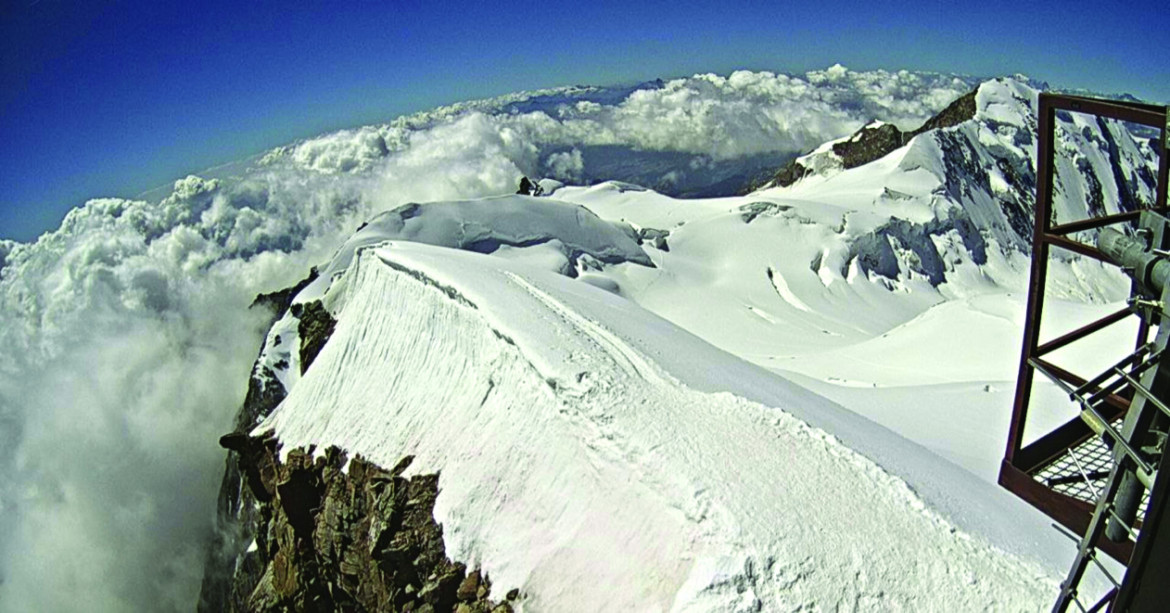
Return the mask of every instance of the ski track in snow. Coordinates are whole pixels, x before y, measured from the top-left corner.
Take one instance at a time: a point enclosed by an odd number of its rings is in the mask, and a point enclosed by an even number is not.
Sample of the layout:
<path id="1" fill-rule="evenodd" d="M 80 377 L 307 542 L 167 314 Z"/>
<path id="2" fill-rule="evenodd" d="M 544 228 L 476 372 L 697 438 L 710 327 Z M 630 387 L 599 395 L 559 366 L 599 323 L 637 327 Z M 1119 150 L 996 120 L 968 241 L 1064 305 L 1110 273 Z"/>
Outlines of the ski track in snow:
<path id="1" fill-rule="evenodd" d="M 411 471 L 442 473 L 436 515 L 444 527 L 450 556 L 484 568 L 500 589 L 521 588 L 529 611 L 594 610 L 756 611 L 760 610 L 1035 610 L 1047 604 L 1056 585 L 1042 570 L 961 532 L 926 507 L 903 482 L 826 434 L 781 411 L 728 394 L 696 392 L 673 378 L 601 322 L 584 317 L 551 290 L 567 280 L 481 255 L 398 243 L 362 252 L 324 298 L 340 319 L 333 337 L 281 407 L 259 429 L 274 429 L 286 447 L 335 444 L 389 466 L 408 453 L 418 455 Z"/>

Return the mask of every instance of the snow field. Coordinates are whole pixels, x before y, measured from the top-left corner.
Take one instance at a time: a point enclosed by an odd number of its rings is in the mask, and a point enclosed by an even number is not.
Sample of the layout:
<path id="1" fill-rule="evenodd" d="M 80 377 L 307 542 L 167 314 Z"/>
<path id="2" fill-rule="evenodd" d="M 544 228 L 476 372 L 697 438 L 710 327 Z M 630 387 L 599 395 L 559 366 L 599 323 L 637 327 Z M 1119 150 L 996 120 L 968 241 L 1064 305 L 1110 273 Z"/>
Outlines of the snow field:
<path id="1" fill-rule="evenodd" d="M 442 474 L 436 515 L 445 528 L 449 555 L 487 570 L 496 586 L 524 590 L 526 610 L 800 610 L 804 608 L 880 610 L 1036 610 L 1050 601 L 1055 579 L 1039 563 L 1016 557 L 960 530 L 929 507 L 902 480 L 787 412 L 729 394 L 695 391 L 618 333 L 598 313 L 631 326 L 654 317 L 629 303 L 580 283 L 495 258 L 408 243 L 363 250 L 325 297 L 340 320 L 335 334 L 280 408 L 258 429 L 275 431 L 286 447 L 337 445 L 388 466 L 407 454 L 417 455 L 412 470 Z M 686 333 L 660 321 L 652 345 L 669 354 L 702 346 Z M 719 365 L 725 358 L 691 354 L 686 359 Z M 907 455 L 922 453 L 905 441 Z"/>

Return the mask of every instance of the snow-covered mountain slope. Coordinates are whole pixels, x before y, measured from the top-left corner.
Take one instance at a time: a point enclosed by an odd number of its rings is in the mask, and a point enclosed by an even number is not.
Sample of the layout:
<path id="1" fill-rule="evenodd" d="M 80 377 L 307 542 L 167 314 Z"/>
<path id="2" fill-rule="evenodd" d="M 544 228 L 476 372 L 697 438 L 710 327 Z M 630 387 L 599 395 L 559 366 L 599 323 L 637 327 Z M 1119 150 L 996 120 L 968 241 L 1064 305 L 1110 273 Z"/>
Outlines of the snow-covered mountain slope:
<path id="1" fill-rule="evenodd" d="M 1015 79 L 1001 79 L 982 83 L 974 93 L 969 117 L 956 125 L 912 135 L 904 147 L 888 147 L 882 163 L 851 167 L 829 143 L 802 159 L 807 166 L 787 194 L 796 199 L 810 193 L 823 200 L 860 195 L 857 186 L 869 189 L 876 208 L 884 200 L 909 200 L 920 206 L 927 217 L 946 220 L 951 209 L 958 208 L 978 229 L 990 233 L 1001 245 L 1024 247 L 1030 239 L 1035 180 L 1037 90 Z M 1057 116 L 1056 189 L 1054 207 L 1056 219 L 1064 223 L 1100 214 L 1131 210 L 1153 202 L 1156 184 L 1157 145 L 1151 139 L 1137 137 L 1121 122 L 1061 111 Z M 840 142 L 858 139 L 873 131 L 867 128 Z M 898 217 L 914 220 L 912 216 L 899 213 Z M 953 124 L 956 116 L 942 125 Z"/>
<path id="2" fill-rule="evenodd" d="M 416 456 L 410 471 L 440 472 L 440 494 L 435 508 L 452 557 L 482 567 L 499 587 L 521 589 L 531 610 L 638 610 L 775 610 L 801 607 L 940 610 L 972 609 L 1035 610 L 1049 601 L 1061 560 L 1055 536 L 1006 493 L 994 491 L 921 449 L 830 403 L 729 356 L 619 297 L 577 281 L 498 258 L 409 243 L 393 242 L 362 250 L 322 299 L 339 321 L 329 342 L 280 406 L 255 432 L 272 431 L 287 447 L 336 445 L 390 466 L 404 453 Z M 895 446 L 903 468 L 955 477 L 947 505 L 962 521 L 938 511 L 903 481 L 826 432 L 795 417 L 796 413 L 834 424 L 855 439 Z"/>
<path id="3" fill-rule="evenodd" d="M 917 134 L 874 161 L 850 168 L 825 164 L 788 187 L 767 188 L 744 197 L 685 201 L 608 184 L 560 189 L 552 197 L 583 204 L 605 218 L 627 222 L 659 238 L 644 244 L 656 268 L 612 267 L 605 272 L 626 297 L 732 353 L 779 372 L 797 373 L 800 381 L 923 444 L 991 481 L 998 472 L 1022 330 L 1034 184 L 1033 110 L 1038 92 L 1013 79 L 985 82 L 973 95 L 969 119 Z M 1058 220 L 1069 221 L 1153 201 L 1147 180 L 1156 160 L 1151 143 L 1113 122 L 1086 122 L 1082 116 L 1059 115 Z M 1128 295 L 1129 281 L 1116 270 L 1060 251 L 1049 269 L 1050 317 L 1044 332 L 1050 337 L 1112 310 Z M 1107 364 L 1133 327 L 1118 326 L 1096 339 L 1098 350 L 1057 356 L 1088 373 Z M 1036 416 L 1055 422 L 1072 417 L 1050 388 L 1038 405 L 1053 408 Z M 871 396 L 860 389 L 885 390 Z M 817 150 L 834 156 L 832 146 Z"/>
<path id="4" fill-rule="evenodd" d="M 245 310 L 257 294 L 289 286 L 332 256 L 362 222 L 409 203 L 464 201 L 513 192 L 520 175 L 554 177 L 567 184 L 549 200 L 585 206 L 639 246 L 652 265 L 602 260 L 563 237 L 514 235 L 496 243 L 453 242 L 563 273 L 621 295 L 736 356 L 795 379 L 984 476 L 995 461 L 1008 388 L 999 369 L 1017 358 L 998 354 L 1016 339 L 1027 256 L 1012 223 L 1031 210 L 1026 185 L 1033 145 L 1025 141 L 1034 93 L 1025 80 L 998 81 L 980 89 L 980 118 L 936 133 L 928 132 L 874 162 L 740 198 L 681 200 L 609 179 L 631 179 L 673 194 L 738 178 L 765 161 L 799 155 L 878 120 L 911 131 L 974 86 L 970 78 L 906 72 L 854 72 L 838 66 L 801 75 L 741 72 L 619 88 L 573 88 L 527 93 L 448 107 L 379 125 L 327 134 L 183 180 L 147 199 L 94 199 L 70 213 L 59 228 L 30 244 L 0 243 L 0 495 L 0 610 L 61 610 L 81 602 L 100 610 L 188 609 L 200 584 L 203 548 L 223 459 L 211 441 L 230 429 L 267 323 L 264 312 Z M 1140 195 L 1146 146 L 1113 126 L 1081 125 L 1070 115 L 1062 138 L 1074 162 L 1062 171 L 1062 194 L 1082 193 L 1108 209 L 1123 183 Z M 1121 276 L 1070 258 L 1052 268 L 1070 322 L 1126 294 Z M 896 466 L 900 444 L 866 446 L 867 436 L 848 437 L 845 418 L 819 422 L 832 412 L 800 416 L 910 483 L 924 500 L 946 500 L 950 478 L 936 479 L 937 496 Z M 283 344 L 272 347 L 273 366 L 300 356 Z M 744 390 L 747 400 L 774 407 L 785 403 Z M 279 368 L 293 388 L 300 368 Z M 1128 154 L 1130 169 L 1112 162 Z"/>
<path id="5" fill-rule="evenodd" d="M 816 457 L 792 458 L 793 442 L 782 436 L 789 472 L 769 463 L 777 450 L 757 437 L 778 407 L 785 417 L 772 422 L 832 433 L 831 442 L 852 453 L 847 471 L 878 472 L 914 492 L 915 507 L 998 552 L 960 555 L 982 579 L 999 572 L 982 566 L 989 559 L 1039 562 L 1036 578 L 1056 576 L 1072 550 L 1034 511 L 971 473 L 986 476 L 997 460 L 1008 406 L 989 407 L 983 398 L 949 410 L 931 410 L 932 401 L 974 392 L 1001 403 L 1019 335 L 1019 300 L 1007 294 L 1025 269 L 1027 255 L 987 235 L 986 260 L 977 264 L 960 236 L 951 249 L 966 256 L 938 284 L 906 267 L 887 277 L 861 267 L 854 243 L 875 237 L 874 204 L 861 197 L 831 203 L 792 199 L 779 189 L 731 199 L 679 201 L 627 184 L 609 183 L 590 188 L 560 187 L 550 199 L 515 196 L 480 201 L 410 205 L 383 214 L 358 232 L 296 302 L 321 299 L 339 320 L 337 331 L 302 379 L 280 376 L 290 396 L 253 434 L 273 433 L 288 447 L 335 445 L 389 466 L 402 454 L 418 455 L 415 470 L 447 475 L 435 514 L 447 529 L 450 555 L 487 570 L 499 585 L 522 587 L 535 607 L 566 608 L 586 597 L 578 573 L 600 576 L 618 588 L 602 606 L 727 608 L 736 602 L 797 605 L 806 587 L 810 603 L 863 602 L 869 587 L 843 594 L 834 587 L 849 570 L 831 559 L 845 552 L 878 562 L 889 599 L 867 601 L 875 607 L 919 606 L 931 609 L 999 598 L 991 593 L 936 592 L 941 601 L 924 601 L 922 584 L 893 582 L 907 554 L 799 544 L 820 576 L 835 577 L 821 587 L 795 585 L 757 571 L 784 558 L 776 533 L 740 525 L 856 504 L 859 485 L 842 475 L 823 475 L 824 480 L 852 484 L 833 499 L 817 498 L 804 475 Z M 712 347 L 612 294 L 620 294 L 775 372 L 787 366 L 825 377 L 800 379 L 816 387 L 883 387 L 884 403 L 874 394 L 829 393 L 851 405 L 883 405 L 888 414 L 860 410 L 971 470 L 966 472 L 904 438 Z M 1089 317 L 1096 308 L 1073 301 L 1126 290 L 1112 274 L 1074 259 L 1056 265 L 1065 300 L 1051 311 L 1067 322 Z M 840 515 L 812 530 L 815 539 L 848 540 L 862 520 L 893 525 L 894 506 L 852 520 Z M 560 499 L 575 514 L 530 513 Z M 269 344 L 290 341 L 291 321 L 272 330 Z M 666 510 L 681 511 L 681 524 L 648 522 Z M 796 505 L 763 482 L 788 492 L 810 488 Z M 593 265 L 571 264 L 570 253 L 587 251 Z M 1034 586 L 1038 604 L 1051 596 L 1042 581 Z M 729 440 L 745 446 L 743 455 L 726 456 Z M 635 257 L 635 237 L 654 263 Z M 609 226 L 575 202 L 621 225 Z M 487 259 L 449 248 L 494 253 Z M 573 465 L 588 464 L 586 484 Z M 603 540 L 580 551 L 577 541 Z M 601 560 L 630 560 L 630 569 Z M 616 518 L 639 517 L 631 526 Z"/>

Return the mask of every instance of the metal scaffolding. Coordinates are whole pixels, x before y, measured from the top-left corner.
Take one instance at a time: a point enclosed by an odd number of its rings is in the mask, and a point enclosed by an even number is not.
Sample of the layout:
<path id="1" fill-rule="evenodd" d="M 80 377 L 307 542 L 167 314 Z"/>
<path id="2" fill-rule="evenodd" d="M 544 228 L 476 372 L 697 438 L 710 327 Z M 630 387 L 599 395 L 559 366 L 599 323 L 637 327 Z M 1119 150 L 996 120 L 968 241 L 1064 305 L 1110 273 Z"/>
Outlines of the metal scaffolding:
<path id="1" fill-rule="evenodd" d="M 1041 93 L 1039 104 L 1037 187 L 1031 277 L 1014 409 L 998 482 L 1072 531 L 1079 540 L 1078 556 L 1063 586 L 1055 610 L 1063 611 L 1072 603 L 1089 612 L 1108 606 L 1124 611 L 1142 593 L 1137 589 L 1144 566 L 1142 527 L 1152 520 L 1148 513 L 1162 503 L 1155 482 L 1170 415 L 1165 403 L 1170 397 L 1170 351 L 1170 325 L 1157 327 L 1170 316 L 1170 219 L 1166 218 L 1168 171 L 1166 107 Z M 1147 126 L 1161 132 L 1155 201 L 1149 207 L 1057 224 L 1053 214 L 1056 113 L 1082 113 Z M 1041 344 L 1040 339 L 1048 263 L 1053 247 L 1119 266 L 1135 280 L 1128 307 Z M 1133 352 L 1100 374 L 1087 378 L 1053 362 L 1052 353 L 1130 317 L 1140 318 Z M 1079 415 L 1023 444 L 1036 372 L 1051 380 L 1074 403 Z M 1098 550 L 1129 566 L 1126 578 L 1095 603 L 1082 603 L 1077 588 L 1088 565 L 1096 561 Z M 1076 239 L 1097 235 L 1096 246 Z M 1156 281 L 1151 275 L 1156 267 L 1161 271 Z"/>

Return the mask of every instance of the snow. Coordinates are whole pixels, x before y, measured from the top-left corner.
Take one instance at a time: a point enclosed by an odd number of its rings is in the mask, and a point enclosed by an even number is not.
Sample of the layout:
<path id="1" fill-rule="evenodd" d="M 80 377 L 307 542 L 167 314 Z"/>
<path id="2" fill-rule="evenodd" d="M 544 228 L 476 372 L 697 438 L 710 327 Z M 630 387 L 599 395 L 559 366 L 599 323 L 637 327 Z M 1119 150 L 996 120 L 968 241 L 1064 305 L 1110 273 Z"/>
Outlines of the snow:
<path id="1" fill-rule="evenodd" d="M 1033 167 L 1034 144 L 1028 139 L 1036 91 L 1012 79 L 983 83 L 976 96 L 976 119 L 947 130 L 972 144 L 973 161 L 988 171 L 988 184 L 973 183 L 960 202 L 948 190 L 948 152 L 931 133 L 920 135 L 886 157 L 857 168 L 813 175 L 790 187 L 765 190 L 739 198 L 681 201 L 650 193 L 617 193 L 602 186 L 561 188 L 554 197 L 586 205 L 604 218 L 669 230 L 669 253 L 648 250 L 657 268 L 610 267 L 605 273 L 617 280 L 623 296 L 729 352 L 809 386 L 849 408 L 925 446 L 992 483 L 998 474 L 1019 353 L 1030 256 L 1021 250 L 1029 238 L 1014 234 L 1003 214 L 1004 177 L 996 163 L 1017 155 Z M 1119 271 L 1058 251 L 1049 267 L 1049 298 L 1044 333 L 1047 339 L 1118 309 L 1130 283 Z M 955 228 L 927 236 L 941 261 L 946 282 L 932 287 L 919 271 L 923 263 L 911 244 L 886 236 L 897 264 L 896 275 L 887 277 L 863 267 L 852 246 L 893 219 L 924 225 L 955 218 L 957 210 L 972 221 L 985 243 L 981 260 Z M 1132 344 L 1133 321 L 1096 334 L 1090 343 L 1053 356 L 1061 364 L 1087 374 L 1122 356 L 1116 350 Z M 1081 126 L 1075 117 L 1058 125 L 1070 148 L 1086 153 L 1103 184 L 1111 181 L 1096 125 Z M 1047 382 L 1041 382 L 1032 432 L 1074 416 Z M 1057 198 L 1065 219 L 1084 217 L 1086 202 L 1070 190 Z M 1136 167 L 1146 153 L 1130 139 L 1120 139 L 1124 167 Z M 1062 172 L 1078 190 L 1086 179 L 1074 167 Z M 744 223 L 740 212 L 746 207 L 767 211 Z M 829 143 L 816 151 L 832 151 Z"/>
<path id="2" fill-rule="evenodd" d="M 162 564 L 199 559 L 222 469 L 222 452 L 214 444 L 239 406 L 264 316 L 239 316 L 256 294 L 290 286 L 345 243 L 331 267 L 298 300 L 326 298 L 340 313 L 353 252 L 394 238 L 492 252 L 494 262 L 472 257 L 469 270 L 505 270 L 621 340 L 669 376 L 646 390 L 671 389 L 675 378 L 688 390 L 663 393 L 697 415 L 784 413 L 826 433 L 906 484 L 928 509 L 973 539 L 1060 570 L 1048 523 L 993 485 L 1010 401 L 1028 270 L 1027 239 L 1012 228 L 1012 204 L 1030 222 L 1027 180 L 1034 163 L 1035 90 L 1019 80 L 999 79 L 978 87 L 975 120 L 913 141 L 874 163 L 843 171 L 826 141 L 848 136 L 875 117 L 910 130 L 975 84 L 971 79 L 916 73 L 833 69 L 798 76 L 740 71 L 623 88 L 565 88 L 466 103 L 304 141 L 199 177 L 189 177 L 145 200 L 97 199 L 67 214 L 61 228 L 28 245 L 0 242 L 0 419 L 8 455 L 0 458 L 8 547 L 0 547 L 0 609 L 51 610 L 82 598 L 118 610 L 159 608 L 164 601 L 190 603 L 200 586 L 196 560 L 164 586 L 139 581 Z M 1127 137 L 1122 126 L 1059 114 L 1059 220 L 1083 218 L 1096 175 L 1107 212 L 1128 189 L 1139 200 L 1152 194 L 1140 171 L 1157 160 L 1149 142 Z M 821 555 L 804 571 L 768 572 L 767 557 L 780 550 L 772 535 L 749 527 L 741 534 L 761 537 L 759 553 L 695 559 L 669 602 L 702 602 L 714 582 L 748 594 L 751 585 L 827 573 L 851 587 L 853 575 L 826 559 L 835 549 L 819 541 L 792 540 Z M 657 182 L 682 171 L 695 182 L 764 158 L 812 151 L 823 166 L 797 185 L 733 198 L 679 201 L 626 181 L 573 185 L 602 178 Z M 1119 273 L 1060 254 L 1049 270 L 1051 335 L 1110 309 L 1129 292 Z M 444 493 L 449 530 L 461 525 L 460 547 L 489 563 L 514 566 L 518 584 L 551 585 L 550 568 L 498 544 L 507 531 L 476 542 L 469 531 L 490 521 L 482 510 L 454 520 L 455 489 Z M 573 339 L 585 323 L 521 293 L 510 279 L 492 310 L 520 343 L 550 318 Z M 270 331 L 260 361 L 296 396 L 310 393 L 300 379 L 295 318 L 287 316 Z M 566 514 L 579 499 L 566 489 L 526 510 L 537 522 L 608 517 L 601 499 L 581 498 L 592 516 Z M 469 294 L 487 291 L 439 255 L 428 270 Z M 513 191 L 521 174 L 537 178 L 551 198 L 468 200 Z M 931 232 L 875 234 L 894 220 L 921 227 L 965 216 L 978 231 L 936 226 Z M 1071 368 L 1105 359 L 1117 329 L 1102 333 L 1099 350 L 1053 356 Z M 1070 409 L 1041 384 L 1034 417 L 1068 419 Z M 466 363 L 436 355 L 433 365 L 458 373 L 488 369 L 473 352 Z M 717 495 L 740 494 L 706 483 L 681 466 L 682 490 L 662 486 L 665 499 L 698 483 Z M 743 422 L 728 419 L 729 437 L 771 451 Z M 646 445 L 652 434 L 626 416 L 612 422 Z M 547 442 L 542 433 L 487 428 L 517 450 L 513 435 Z M 810 436 L 784 434 L 808 458 L 818 457 Z M 534 340 L 522 352 L 538 362 L 553 350 Z M 940 269 L 923 276 L 925 248 L 937 250 Z M 543 431 L 579 446 L 582 438 L 550 425 Z M 674 451 L 663 458 L 672 471 L 693 458 Z M 740 551 L 696 539 L 695 552 Z M 578 361 L 617 352 L 587 344 Z M 432 372 L 431 387 L 444 393 L 454 379 Z M 445 456 L 430 463 L 485 474 Z M 420 365 L 395 364 L 404 379 L 419 377 Z M 608 382 L 638 379 L 614 365 Z M 537 269 L 578 276 L 571 282 L 530 272 Z M 769 513 L 792 512 L 780 500 L 759 507 Z M 662 426 L 681 437 L 697 421 Z M 416 304 L 389 318 L 421 318 Z M 688 525 L 685 518 L 658 516 L 662 526 Z M 408 422 L 404 431 L 422 441 L 421 423 Z M 566 545 L 541 541 L 531 555 Z M 354 227 L 385 211 L 374 223 L 351 237 Z M 1132 186 L 1121 190 L 1109 161 Z M 650 399 L 651 415 L 674 418 Z M 764 419 L 761 432 L 789 431 Z M 597 468 L 621 479 L 615 462 Z M 748 511 L 731 509 L 728 516 L 746 522 Z M 380 329 L 389 343 L 405 331 Z M 483 327 L 460 318 L 471 335 Z M 569 376 L 558 391 L 581 385 Z"/>
<path id="3" fill-rule="evenodd" d="M 405 206 L 379 217 L 346 244 L 320 279 L 296 300 L 321 298 L 341 323 L 308 374 L 260 430 L 273 430 L 289 446 L 335 444 L 388 465 L 416 453 L 415 471 L 440 471 L 443 485 L 436 511 L 452 557 L 483 567 L 503 588 L 521 587 L 532 610 L 582 609 L 733 610 L 820 608 L 1033 610 L 1048 605 L 1075 549 L 1038 512 L 995 485 L 1014 389 L 1029 260 L 1014 212 L 1021 191 L 1000 161 L 1027 167 L 1035 147 L 1022 137 L 1035 91 L 1008 81 L 986 84 L 976 97 L 977 118 L 940 133 L 923 134 L 883 158 L 850 170 L 833 167 L 828 144 L 805 159 L 821 158 L 812 175 L 792 186 L 730 198 L 678 200 L 618 180 L 587 187 L 560 184 L 548 198 L 512 198 Z M 1050 264 L 1046 339 L 1118 308 L 1129 284 L 1117 271 L 1059 253 Z M 1061 118 L 1067 145 L 1088 153 L 1088 161 L 1062 168 L 1061 215 L 1084 216 L 1093 180 L 1110 181 L 1111 167 L 1100 157 L 1101 128 Z M 1112 360 L 1134 331 L 1130 321 L 1052 355 L 1060 363 L 1087 373 Z M 1027 438 L 1076 415 L 1051 385 L 1039 383 Z M 1126 142 L 1123 164 L 1141 164 L 1145 151 Z"/>
<path id="4" fill-rule="evenodd" d="M 361 247 L 394 238 L 490 253 L 504 246 L 512 247 L 545 246 L 543 261 L 550 262 L 548 249 L 553 247 L 560 256 L 553 255 L 551 261 L 558 264 L 574 262 L 583 254 L 605 262 L 631 262 L 652 267 L 652 261 L 622 229 L 601 219 L 584 207 L 520 195 L 511 195 L 468 201 L 405 205 L 375 216 L 346 241 L 320 277 L 296 297 L 299 302 L 318 298 L 332 280 L 349 266 L 354 253 Z"/>
<path id="5" fill-rule="evenodd" d="M 1049 602 L 1065 560 L 1052 532 L 1020 502 L 894 434 L 792 384 L 728 355 L 618 296 L 549 272 L 490 256 L 413 243 L 391 242 L 363 250 L 323 297 L 340 322 L 333 336 L 282 405 L 257 430 L 274 430 L 286 447 L 335 444 L 388 466 L 414 453 L 413 471 L 442 474 L 435 516 L 444 526 L 449 555 L 485 569 L 498 587 L 526 592 L 526 610 L 795 610 L 801 607 L 924 610 L 1036 610 Z M 947 481 L 946 501 L 930 482 L 931 478 Z M 849 447 L 864 440 L 865 456 Z"/>

